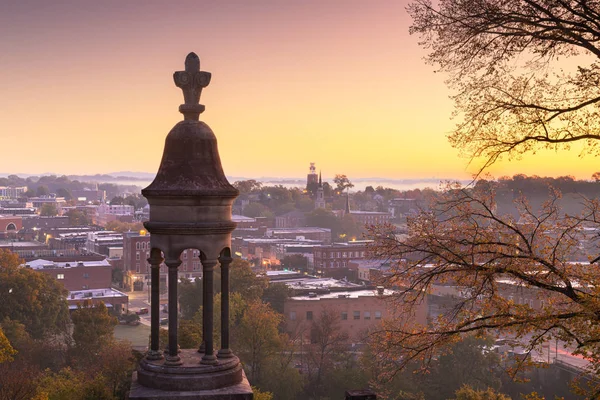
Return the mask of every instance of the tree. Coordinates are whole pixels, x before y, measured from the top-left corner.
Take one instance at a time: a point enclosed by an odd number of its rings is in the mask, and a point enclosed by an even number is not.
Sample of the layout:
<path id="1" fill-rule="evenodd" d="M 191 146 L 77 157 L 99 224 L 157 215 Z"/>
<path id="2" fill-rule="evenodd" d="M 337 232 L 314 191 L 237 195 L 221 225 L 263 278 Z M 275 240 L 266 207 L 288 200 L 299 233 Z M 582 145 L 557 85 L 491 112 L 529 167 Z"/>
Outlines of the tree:
<path id="1" fill-rule="evenodd" d="M 275 310 L 281 314 L 285 313 L 284 312 L 284 305 L 287 298 L 291 296 L 293 289 L 292 289 L 284 283 L 270 283 L 267 288 L 264 289 L 262 297 L 262 300 L 267 303 Z"/>
<path id="2" fill-rule="evenodd" d="M 235 333 L 234 337 L 237 351 L 242 361 L 246 365 L 250 381 L 259 386 L 263 379 L 263 369 L 267 360 L 268 360 L 279 352 L 281 344 L 278 329 L 278 327 L 284 317 L 272 309 L 268 304 L 264 303 L 260 300 L 254 300 L 249 303 L 247 308 L 242 316 L 239 324 L 235 329 Z"/>
<path id="3" fill-rule="evenodd" d="M 310 335 L 311 345 L 307 354 L 309 370 L 309 375 L 310 385 L 314 396 L 318 398 L 320 393 L 324 390 L 323 383 L 323 378 L 333 367 L 337 358 L 344 353 L 343 347 L 347 342 L 349 338 L 348 334 L 342 330 L 340 323 L 340 314 L 335 310 L 326 308 L 310 326 Z"/>
<path id="4" fill-rule="evenodd" d="M 69 319 L 66 298 L 67 293 L 61 284 L 47 274 L 30 269 L 19 267 L 20 261 L 15 255 L 8 251 L 0 249 L 0 316 L 18 321 L 24 325 L 27 331 L 33 338 L 40 339 L 48 335 L 64 332 Z"/>
<path id="5" fill-rule="evenodd" d="M 182 319 L 191 320 L 202 305 L 203 293 L 202 279 L 196 278 L 192 281 L 187 279 L 182 279 L 178 285 L 178 295 L 179 303 Z"/>
<path id="6" fill-rule="evenodd" d="M 123 222 L 116 220 L 110 221 L 105 225 L 106 230 L 114 231 L 121 233 L 131 231 L 139 231 L 144 229 L 143 223 L 139 222 L 135 222 L 131 223 Z"/>
<path id="7" fill-rule="evenodd" d="M 254 218 L 257 217 L 272 217 L 273 215 L 269 208 L 263 204 L 254 202 L 247 205 L 243 210 L 243 215 Z"/>
<path id="8" fill-rule="evenodd" d="M 263 292 L 268 285 L 268 278 L 265 276 L 257 276 L 255 272 L 251 269 L 250 263 L 246 260 L 238 259 L 234 259 L 230 266 L 230 291 L 232 292 L 239 293 L 246 302 L 259 299 L 263 296 Z"/>
<path id="9" fill-rule="evenodd" d="M 43 216 L 54 216 L 58 215 L 58 210 L 56 205 L 52 203 L 44 203 L 41 208 L 40 211 L 40 215 Z"/>
<path id="10" fill-rule="evenodd" d="M 57 189 L 57 196 L 62 197 L 66 200 L 70 200 L 72 199 L 72 195 L 70 191 L 71 190 L 66 189 L 61 187 Z"/>
<path id="11" fill-rule="evenodd" d="M 233 186 L 240 191 L 240 193 L 244 194 L 245 193 L 249 193 L 253 191 L 258 190 L 262 187 L 262 183 L 252 179 L 251 180 L 237 181 L 233 182 Z"/>
<path id="12" fill-rule="evenodd" d="M 500 393 L 496 393 L 493 389 L 489 388 L 486 390 L 475 390 L 467 385 L 465 385 L 455 392 L 455 398 L 450 400 L 510 400 L 510 397 L 507 396 Z"/>
<path id="13" fill-rule="evenodd" d="M 44 196 L 48 196 L 50 193 L 48 187 L 44 185 L 41 185 L 37 187 L 36 191 L 36 195 L 39 197 Z"/>
<path id="14" fill-rule="evenodd" d="M 104 348 L 112 344 L 114 339 L 113 334 L 117 319 L 109 315 L 108 310 L 103 302 L 93 305 L 86 302 L 72 313 L 73 329 L 73 338 L 75 342 L 75 348 L 77 357 L 85 363 L 88 362 L 93 363 Z"/>
<path id="15" fill-rule="evenodd" d="M 449 397 L 462 386 L 468 385 L 470 390 L 484 390 L 489 388 L 497 390 L 501 387 L 499 367 L 500 357 L 495 353 L 488 350 L 495 343 L 492 337 L 478 337 L 474 335 L 467 335 L 457 342 L 450 345 L 438 359 L 434 367 L 429 370 L 427 392 L 445 399 Z"/>
<path id="16" fill-rule="evenodd" d="M 110 205 L 124 205 L 125 203 L 124 198 L 121 196 L 116 196 L 112 198 L 110 202 Z"/>
<path id="17" fill-rule="evenodd" d="M 464 334 L 489 332 L 521 341 L 529 351 L 540 348 L 543 343 L 555 339 L 576 347 L 574 353 L 584 355 L 597 369 L 600 359 L 597 344 L 600 340 L 600 277 L 594 264 L 572 262 L 571 257 L 586 240 L 592 239 L 583 228 L 600 222 L 600 200 L 587 201 L 585 210 L 579 217 L 562 214 L 557 203 L 560 195 L 554 190 L 539 212 L 534 211 L 524 198 L 516 199 L 519 216 L 497 216 L 493 191 L 449 185 L 428 211 L 408 220 L 408 238 L 394 236 L 393 227 L 380 227 L 373 230 L 374 245 L 372 249 L 374 256 L 394 260 L 390 277 L 384 279 L 383 284 L 401 288 L 394 297 L 398 318 L 386 321 L 383 328 L 373 335 L 373 342 L 382 344 L 379 350 L 395 351 L 400 357 L 389 361 L 392 368 L 402 367 L 414 360 L 431 361 L 438 350 Z M 434 293 L 442 286 L 454 293 L 427 327 L 406 321 L 420 308 L 426 293 Z M 527 359 L 516 359 L 515 369 L 520 367 Z"/>
<path id="18" fill-rule="evenodd" d="M 354 187 L 354 186 L 347 177 L 346 175 L 340 174 L 336 174 L 334 178 L 334 182 L 336 185 L 336 190 L 340 193 L 344 191 L 345 189 Z"/>
<path id="19" fill-rule="evenodd" d="M 6 362 L 14 361 L 12 356 L 16 354 L 16 350 L 12 346 L 8 339 L 5 335 L 1 327 L 0 328 L 0 364 Z"/>
<path id="20" fill-rule="evenodd" d="M 578 0 L 566 1 L 526 0 L 511 1 L 493 0 L 447 0 L 434 4 L 428 0 L 414 0 L 407 10 L 414 20 L 410 31 L 422 37 L 421 45 L 430 50 L 427 60 L 449 75 L 447 82 L 454 91 L 455 112 L 460 118 L 457 128 L 449 137 L 451 145 L 463 150 L 473 159 L 483 157 L 483 163 L 480 172 L 503 156 L 516 157 L 525 152 L 534 152 L 539 148 L 568 148 L 572 142 L 581 142 L 589 153 L 598 154 L 600 134 L 597 129 L 600 94 L 598 83 L 600 76 L 600 28 L 597 23 L 600 13 L 598 3 Z M 561 61 L 576 56 L 576 67 L 570 68 Z"/>
<path id="21" fill-rule="evenodd" d="M 91 220 L 88 216 L 86 211 L 75 209 L 71 209 L 66 214 L 68 217 L 70 226 L 87 226 L 91 224 Z"/>
<path id="22" fill-rule="evenodd" d="M 308 266 L 308 259 L 304 256 L 300 254 L 293 254 L 287 255 L 281 260 L 281 265 L 286 268 L 291 269 L 296 269 L 306 271 Z"/>

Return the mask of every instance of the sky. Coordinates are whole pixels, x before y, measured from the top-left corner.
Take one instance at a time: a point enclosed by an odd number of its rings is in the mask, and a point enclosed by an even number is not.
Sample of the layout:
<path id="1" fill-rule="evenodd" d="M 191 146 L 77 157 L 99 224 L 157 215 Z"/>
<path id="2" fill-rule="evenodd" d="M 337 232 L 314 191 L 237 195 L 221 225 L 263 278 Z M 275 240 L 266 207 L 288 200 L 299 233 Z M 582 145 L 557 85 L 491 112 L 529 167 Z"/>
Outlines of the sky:
<path id="1" fill-rule="evenodd" d="M 186 54 L 194 50 L 200 57 L 201 69 L 213 73 L 210 85 L 202 91 L 201 103 L 207 107 L 201 117 L 216 133 L 223 167 L 227 175 L 250 177 L 303 177 L 308 171 L 309 163 L 314 161 L 326 180 L 344 173 L 351 179 L 368 177 L 466 179 L 477 169 L 448 144 L 446 137 L 453 129 L 451 93 L 444 83 L 444 76 L 422 60 L 426 53 L 418 44 L 419 38 L 408 33 L 411 20 L 405 10 L 408 0 L 379 0 L 375 2 L 348 0 L 221 0 L 169 1 L 137 0 L 69 1 L 0 1 L 0 136 L 3 150 L 0 159 L 0 173 L 27 173 L 90 174 L 123 171 L 154 172 L 158 169 L 167 132 L 183 117 L 177 111 L 184 98 L 172 81 L 172 72 L 182 69 Z M 496 177 L 521 173 L 544 176 L 572 175 L 586 180 L 599 169 L 593 156 L 579 158 L 576 148 L 568 152 L 543 152 L 494 166 L 489 172 Z"/>

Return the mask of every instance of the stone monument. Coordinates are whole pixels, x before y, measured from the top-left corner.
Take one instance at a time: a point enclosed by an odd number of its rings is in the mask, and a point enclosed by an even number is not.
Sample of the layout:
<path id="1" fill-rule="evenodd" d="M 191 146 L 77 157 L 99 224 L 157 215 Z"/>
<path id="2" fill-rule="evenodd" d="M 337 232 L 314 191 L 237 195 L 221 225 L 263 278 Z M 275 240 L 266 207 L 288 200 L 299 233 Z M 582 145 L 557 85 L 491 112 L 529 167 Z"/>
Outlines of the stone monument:
<path id="1" fill-rule="evenodd" d="M 236 226 L 231 220 L 231 209 L 238 192 L 227 180 L 222 169 L 215 134 L 199 117 L 206 107 L 199 103 L 201 92 L 210 82 L 211 73 L 200 71 L 200 60 L 194 52 L 186 57 L 184 71 L 174 72 L 175 85 L 183 90 L 184 102 L 179 108 L 185 119 L 176 124 L 166 138 L 162 160 L 154 181 L 142 191 L 150 206 L 150 219 L 143 224 L 151 234 L 151 252 L 148 261 L 151 266 L 151 327 L 150 348 L 134 375 L 129 398 L 162 400 L 179 399 L 214 399 L 224 400 L 253 399 L 252 391 L 238 359 L 229 348 L 229 266 L 231 262 L 231 233 Z M 199 249 L 203 273 L 203 338 L 198 349 L 179 349 L 177 340 L 178 320 L 178 304 L 177 287 L 181 253 L 188 248 Z M 159 349 L 159 267 L 164 262 L 168 269 L 168 350 Z M 213 271 L 218 265 L 221 270 L 221 348 L 215 353 L 213 337 Z"/>

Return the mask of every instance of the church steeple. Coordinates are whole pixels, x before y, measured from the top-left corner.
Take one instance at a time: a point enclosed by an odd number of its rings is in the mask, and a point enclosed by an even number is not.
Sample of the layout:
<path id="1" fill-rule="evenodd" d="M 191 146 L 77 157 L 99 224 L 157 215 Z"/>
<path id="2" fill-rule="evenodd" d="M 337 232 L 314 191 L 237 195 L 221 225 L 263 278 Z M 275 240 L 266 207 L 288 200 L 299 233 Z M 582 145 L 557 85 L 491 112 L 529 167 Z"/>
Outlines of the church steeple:
<path id="1" fill-rule="evenodd" d="M 321 172 L 320 170 L 319 174 L 317 192 L 316 190 L 315 209 L 323 208 L 325 210 L 326 206 L 324 195 L 324 191 L 322 181 Z"/>

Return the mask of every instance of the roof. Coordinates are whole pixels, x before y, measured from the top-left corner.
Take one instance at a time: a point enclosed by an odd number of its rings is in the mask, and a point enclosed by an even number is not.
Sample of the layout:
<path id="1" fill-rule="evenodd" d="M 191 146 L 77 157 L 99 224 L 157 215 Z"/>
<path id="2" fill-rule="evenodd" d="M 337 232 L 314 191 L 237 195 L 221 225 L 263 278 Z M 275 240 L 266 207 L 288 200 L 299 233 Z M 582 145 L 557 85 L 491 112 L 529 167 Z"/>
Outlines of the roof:
<path id="1" fill-rule="evenodd" d="M 31 268 L 35 270 L 47 268 L 62 268 L 85 267 L 109 267 L 111 266 L 107 259 L 99 261 L 80 261 L 60 262 L 56 262 L 43 259 L 37 259 L 26 263 L 26 266 Z"/>
<path id="2" fill-rule="evenodd" d="M 279 279 L 278 282 L 286 283 L 287 286 L 294 289 L 304 290 L 311 289 L 319 290 L 337 288 L 360 288 L 361 285 L 342 280 L 330 278 L 317 278 L 310 276 L 306 276 L 302 277 L 292 277 L 289 279 Z"/>
<path id="3" fill-rule="evenodd" d="M 106 288 L 104 289 L 94 289 L 86 290 L 70 291 L 68 295 L 68 300 L 82 300 L 94 298 L 97 299 L 110 298 L 125 297 L 129 297 L 126 294 L 115 289 L 111 288 Z"/>
<path id="4" fill-rule="evenodd" d="M 290 298 L 291 300 L 304 301 L 311 301 L 325 299 L 347 298 L 352 298 L 356 299 L 360 297 L 391 296 L 395 291 L 385 289 L 383 295 L 379 295 L 377 289 L 366 289 L 364 290 L 342 291 L 338 291 L 327 293 L 316 293 L 311 296 L 306 295 L 302 296 L 294 296 Z"/>

